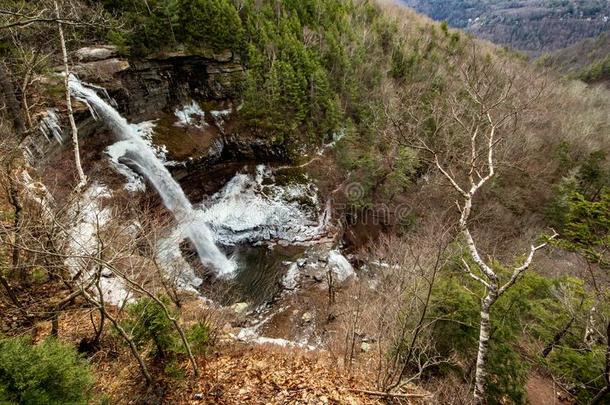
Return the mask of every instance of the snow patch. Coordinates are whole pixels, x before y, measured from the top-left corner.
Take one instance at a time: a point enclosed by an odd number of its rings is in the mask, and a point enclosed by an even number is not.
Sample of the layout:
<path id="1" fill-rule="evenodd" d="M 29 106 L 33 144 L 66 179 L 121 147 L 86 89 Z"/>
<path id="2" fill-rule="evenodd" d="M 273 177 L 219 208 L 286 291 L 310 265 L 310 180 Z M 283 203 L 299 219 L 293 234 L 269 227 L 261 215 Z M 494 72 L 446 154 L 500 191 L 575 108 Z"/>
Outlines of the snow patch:
<path id="1" fill-rule="evenodd" d="M 177 126 L 184 127 L 189 126 L 202 127 L 206 125 L 204 120 L 205 116 L 205 113 L 200 106 L 196 101 L 193 101 L 189 104 L 185 105 L 181 108 L 175 108 L 174 114 L 178 120 L 174 125 Z"/>
<path id="2" fill-rule="evenodd" d="M 285 290 L 293 290 L 297 287 L 300 275 L 299 271 L 299 267 L 296 262 L 291 264 L 288 270 L 284 276 L 281 283 Z"/>
<path id="3" fill-rule="evenodd" d="M 214 110 L 210 111 L 210 114 L 214 120 L 214 121 L 218 127 L 222 129 L 223 128 L 226 121 L 231 114 L 232 113 L 232 109 L 230 107 L 229 109 L 221 110 Z"/>
<path id="4" fill-rule="evenodd" d="M 98 244 L 97 233 L 110 221 L 112 214 L 111 209 L 102 207 L 102 200 L 111 197 L 111 193 L 106 186 L 98 183 L 93 183 L 83 194 L 82 198 L 73 209 L 76 215 L 75 226 L 68 231 L 67 251 L 69 256 L 64 262 L 73 275 L 82 272 L 84 278 L 83 283 L 87 284 L 95 274 L 95 270 L 91 268 L 91 262 L 85 257 L 93 257 L 97 254 Z M 119 305 L 129 299 L 129 293 L 121 280 L 117 277 L 100 277 L 100 284 L 104 300 L 109 303 Z M 109 269 L 102 269 L 108 274 L 113 274 Z"/>
<path id="5" fill-rule="evenodd" d="M 326 232 L 329 216 L 327 212 L 320 213 L 316 188 L 311 184 L 295 184 L 281 185 L 273 184 L 273 176 L 265 166 L 259 164 L 255 175 L 237 174 L 217 193 L 204 203 L 202 216 L 209 225 L 215 236 L 216 241 L 227 246 L 231 246 L 243 243 L 259 243 L 268 242 L 304 245 L 318 238 Z"/>
<path id="6" fill-rule="evenodd" d="M 329 252 L 328 259 L 328 264 L 331 270 L 335 274 L 336 280 L 340 283 L 355 275 L 355 272 L 352 266 L 346 258 L 337 250 L 333 250 Z"/>
<path id="7" fill-rule="evenodd" d="M 156 259 L 160 265 L 165 271 L 169 277 L 173 279 L 179 289 L 192 292 L 199 294 L 198 287 L 203 283 L 202 279 L 196 276 L 192 268 L 183 257 L 180 247 L 180 244 L 184 237 L 181 227 L 176 227 L 171 234 L 164 238 L 161 238 L 157 244 L 155 253 Z"/>
<path id="8" fill-rule="evenodd" d="M 30 199 L 36 202 L 40 205 L 43 219 L 49 219 L 53 217 L 53 207 L 55 204 L 54 198 L 43 183 L 41 182 L 34 181 L 26 169 L 22 173 L 22 179 L 24 188 Z"/>
<path id="9" fill-rule="evenodd" d="M 308 345 L 303 341 L 296 342 L 281 338 L 272 338 L 259 335 L 258 330 L 267 322 L 272 318 L 268 317 L 252 327 L 241 328 L 237 335 L 231 335 L 234 339 L 248 343 L 259 344 L 270 344 L 284 347 L 303 348 L 309 350 L 315 350 L 315 346 Z"/>

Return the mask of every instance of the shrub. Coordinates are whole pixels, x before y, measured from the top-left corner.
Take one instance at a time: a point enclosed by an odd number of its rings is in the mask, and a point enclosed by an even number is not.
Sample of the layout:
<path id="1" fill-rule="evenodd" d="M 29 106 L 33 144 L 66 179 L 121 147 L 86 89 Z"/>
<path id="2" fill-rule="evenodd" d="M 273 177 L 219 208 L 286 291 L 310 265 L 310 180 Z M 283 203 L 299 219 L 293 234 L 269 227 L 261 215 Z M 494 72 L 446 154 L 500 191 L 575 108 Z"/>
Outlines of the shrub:
<path id="1" fill-rule="evenodd" d="M 577 403 L 587 403 L 604 384 L 603 380 L 600 375 L 604 365 L 604 347 L 601 345 L 597 345 L 591 351 L 584 348 L 579 349 L 561 346 L 554 349 L 551 353 L 548 360 L 548 366 L 553 373 L 569 383 L 577 398 Z"/>
<path id="2" fill-rule="evenodd" d="M 178 355 L 187 355 L 186 350 L 180 336 L 173 323 L 159 304 L 149 297 L 144 297 L 127 307 L 128 318 L 122 321 L 122 325 L 127 332 L 131 334 L 133 340 L 138 348 L 144 348 L 152 345 L 154 356 L 160 359 L 167 359 L 171 361 Z M 197 322 L 184 331 L 193 354 L 206 354 L 212 343 L 212 338 L 209 326 L 204 322 Z M 176 309 L 172 308 L 169 298 L 161 295 L 160 299 L 174 318 L 179 316 Z"/>
<path id="3" fill-rule="evenodd" d="M 152 343 L 155 349 L 155 356 L 161 358 L 165 357 L 168 352 L 173 350 L 175 346 L 174 327 L 171 320 L 167 317 L 162 307 L 151 298 L 140 298 L 137 302 L 130 304 L 127 308 L 129 319 L 122 321 L 124 329 L 130 333 L 136 346 L 140 348 Z M 160 297 L 164 304 L 169 307 L 169 299 L 166 297 Z"/>
<path id="4" fill-rule="evenodd" d="M 14 403 L 39 405 L 48 404 L 86 404 L 89 396 L 89 390 L 93 382 L 89 367 L 86 361 L 81 358 L 73 347 L 61 343 L 55 339 L 50 338 L 34 346 L 28 338 L 18 337 L 0 339 L 0 403 Z"/>
<path id="5" fill-rule="evenodd" d="M 188 330 L 187 335 L 187 339 L 191 347 L 193 354 L 205 354 L 207 353 L 212 342 L 212 338 L 210 328 L 206 323 L 202 322 L 197 322 Z"/>

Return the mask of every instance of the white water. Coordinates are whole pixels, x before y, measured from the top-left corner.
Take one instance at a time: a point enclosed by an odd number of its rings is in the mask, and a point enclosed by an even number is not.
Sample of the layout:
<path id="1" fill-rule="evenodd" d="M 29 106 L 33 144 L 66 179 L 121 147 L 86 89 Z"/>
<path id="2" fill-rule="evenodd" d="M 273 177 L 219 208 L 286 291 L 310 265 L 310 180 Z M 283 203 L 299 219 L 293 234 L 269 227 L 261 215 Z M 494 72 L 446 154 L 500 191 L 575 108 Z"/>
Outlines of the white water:
<path id="1" fill-rule="evenodd" d="M 98 95 L 95 90 L 84 85 L 75 76 L 70 76 L 69 83 L 71 94 L 75 97 L 85 102 L 94 113 L 94 117 L 100 117 L 119 139 L 123 155 L 122 162 L 128 162 L 132 167 L 136 167 L 138 172 L 145 176 L 158 192 L 166 208 L 173 213 L 185 235 L 194 245 L 203 264 L 213 268 L 221 275 L 225 275 L 233 273 L 235 266 L 218 248 L 213 241 L 213 236 L 205 222 L 199 219 L 180 186 L 172 177 L 168 170 L 159 159 L 152 148 L 138 135 L 136 126 L 130 124 L 109 104 Z"/>

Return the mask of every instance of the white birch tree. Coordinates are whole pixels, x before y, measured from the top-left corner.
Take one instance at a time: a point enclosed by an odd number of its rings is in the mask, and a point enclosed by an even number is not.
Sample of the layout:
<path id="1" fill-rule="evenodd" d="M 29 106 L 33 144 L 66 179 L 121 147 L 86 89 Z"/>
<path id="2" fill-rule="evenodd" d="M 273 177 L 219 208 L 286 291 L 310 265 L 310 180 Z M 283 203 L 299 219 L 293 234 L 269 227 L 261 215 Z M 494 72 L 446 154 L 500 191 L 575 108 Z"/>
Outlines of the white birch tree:
<path id="1" fill-rule="evenodd" d="M 474 201 L 484 187 L 496 176 L 498 167 L 497 151 L 500 145 L 508 144 L 509 123 L 514 123 L 517 117 L 533 101 L 541 95 L 543 87 L 533 89 L 533 96 L 524 102 L 519 103 L 532 89 L 515 89 L 515 81 L 507 71 L 499 71 L 490 64 L 477 62 L 474 49 L 472 59 L 457 65 L 459 69 L 459 90 L 447 96 L 446 105 L 433 108 L 431 116 L 438 124 L 433 134 L 426 140 L 420 135 L 415 135 L 415 141 L 409 141 L 409 146 L 422 151 L 431 157 L 431 163 L 459 196 L 455 202 L 459 212 L 458 228 L 460 237 L 465 246 L 466 256 L 462 261 L 465 273 L 486 288 L 480 304 L 480 323 L 473 395 L 476 404 L 485 404 L 488 354 L 491 330 L 492 308 L 501 296 L 515 284 L 530 266 L 536 252 L 545 247 L 549 239 L 553 239 L 558 235 L 554 232 L 542 243 L 532 244 L 518 264 L 500 266 L 510 270 L 508 280 L 499 273 L 493 257 L 485 258 L 471 231 L 472 225 L 471 217 Z M 424 121 L 416 118 L 417 112 L 409 110 L 410 118 L 418 120 L 410 131 L 415 133 Z M 432 142 L 440 143 L 444 146 L 433 146 Z M 462 146 L 467 153 L 458 153 Z"/>
<path id="2" fill-rule="evenodd" d="M 69 86 L 69 77 L 70 73 L 69 69 L 67 52 L 59 7 L 57 1 L 54 1 L 55 10 L 59 34 L 62 56 L 64 72 L 64 80 L 66 104 L 67 110 L 72 136 L 72 140 L 75 159 L 75 164 L 79 180 L 76 189 L 78 191 L 83 189 L 87 183 L 87 179 L 82 168 L 80 156 L 78 132 L 74 117 Z"/>

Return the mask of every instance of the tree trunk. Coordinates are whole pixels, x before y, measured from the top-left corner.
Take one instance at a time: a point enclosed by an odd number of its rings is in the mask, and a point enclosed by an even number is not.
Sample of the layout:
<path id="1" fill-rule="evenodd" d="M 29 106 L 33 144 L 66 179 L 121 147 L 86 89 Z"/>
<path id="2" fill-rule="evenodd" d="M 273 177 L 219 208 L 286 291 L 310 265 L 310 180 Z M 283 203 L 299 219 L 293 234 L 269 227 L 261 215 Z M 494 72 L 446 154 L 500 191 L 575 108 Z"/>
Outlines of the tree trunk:
<path id="1" fill-rule="evenodd" d="M 77 191 L 81 190 L 86 184 L 87 180 L 82 168 L 78 140 L 78 130 L 74 118 L 69 86 L 69 70 L 67 53 L 62 25 L 60 21 L 60 15 L 57 1 L 54 1 L 55 6 L 56 16 L 58 20 L 58 27 L 60 39 L 63 60 L 64 74 L 64 80 L 66 104 L 72 135 L 72 140 L 75 158 L 75 163 L 79 180 L 79 182 L 76 188 Z"/>
<path id="2" fill-rule="evenodd" d="M 6 279 L 3 275 L 1 269 L 0 272 L 0 283 L 4 288 L 7 292 L 8 295 L 11 300 L 17 307 L 22 308 L 22 306 L 16 295 L 12 289 L 12 288 Z"/>
<path id="3" fill-rule="evenodd" d="M 19 195 L 19 190 L 18 183 L 16 179 L 17 175 L 13 169 L 14 156 L 8 164 L 8 181 L 9 185 L 8 190 L 8 199 L 13 208 L 13 241 L 11 257 L 12 267 L 13 272 L 18 272 L 21 282 L 25 284 L 27 281 L 27 275 L 25 269 L 20 270 L 20 249 L 19 249 L 22 212 L 23 209 Z"/>
<path id="4" fill-rule="evenodd" d="M 50 335 L 56 338 L 58 337 L 59 329 L 59 324 L 58 320 L 59 314 L 56 312 L 54 312 L 51 319 L 51 323 L 52 327 L 51 330 Z"/>
<path id="5" fill-rule="evenodd" d="M 597 310 L 595 304 L 591 309 L 589 313 L 589 318 L 586 325 L 584 337 L 583 342 L 587 346 L 590 350 L 594 342 L 595 328 L 595 315 Z"/>
<path id="6" fill-rule="evenodd" d="M 480 329 L 478 351 L 476 364 L 474 398 L 476 404 L 485 404 L 486 376 L 487 376 L 486 367 L 491 329 L 491 325 L 490 316 L 491 308 L 496 299 L 494 291 L 490 291 L 483 301 L 481 306 L 480 317 Z"/>
<path id="7" fill-rule="evenodd" d="M 96 333 L 91 343 L 91 347 L 97 347 L 101 339 L 103 333 L 105 321 L 105 311 L 100 310 L 100 318 L 99 329 L 96 328 Z M 97 266 L 99 267 L 97 278 L 95 285 L 98 292 L 99 297 L 101 306 L 104 307 L 104 301 L 103 292 L 100 285 L 101 270 L 101 266 Z M 95 329 L 95 324 L 94 327 Z"/>

